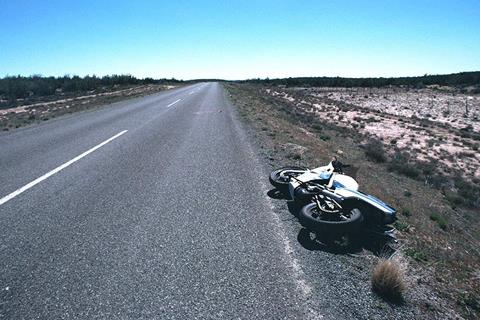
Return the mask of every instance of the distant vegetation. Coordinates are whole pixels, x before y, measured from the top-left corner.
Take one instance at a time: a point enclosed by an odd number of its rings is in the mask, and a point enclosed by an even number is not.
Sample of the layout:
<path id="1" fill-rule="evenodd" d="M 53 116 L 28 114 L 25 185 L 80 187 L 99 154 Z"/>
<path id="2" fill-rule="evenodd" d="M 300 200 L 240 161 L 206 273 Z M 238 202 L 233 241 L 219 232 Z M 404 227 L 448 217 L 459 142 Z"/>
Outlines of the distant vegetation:
<path id="1" fill-rule="evenodd" d="M 473 72 L 466 72 L 443 75 L 427 75 L 415 77 L 371 78 L 353 78 L 331 77 L 306 77 L 294 78 L 272 79 L 254 79 L 246 80 L 245 82 L 266 84 L 273 85 L 284 85 L 289 87 L 296 86 L 327 87 L 373 87 L 396 86 L 407 86 L 421 88 L 428 85 L 453 86 L 455 87 L 476 86 L 480 86 L 480 70 Z"/>
<path id="2" fill-rule="evenodd" d="M 75 93 L 88 91 L 103 88 L 111 88 L 115 86 L 150 84 L 177 83 L 182 81 L 174 79 L 162 79 L 158 80 L 150 78 L 138 79 L 130 75 L 111 75 L 102 77 L 92 76 L 78 77 L 80 76 L 46 77 L 35 75 L 30 77 L 18 76 L 7 76 L 0 80 L 0 98 L 12 102 L 17 99 L 32 98 L 57 94 L 60 92 L 65 93 Z"/>

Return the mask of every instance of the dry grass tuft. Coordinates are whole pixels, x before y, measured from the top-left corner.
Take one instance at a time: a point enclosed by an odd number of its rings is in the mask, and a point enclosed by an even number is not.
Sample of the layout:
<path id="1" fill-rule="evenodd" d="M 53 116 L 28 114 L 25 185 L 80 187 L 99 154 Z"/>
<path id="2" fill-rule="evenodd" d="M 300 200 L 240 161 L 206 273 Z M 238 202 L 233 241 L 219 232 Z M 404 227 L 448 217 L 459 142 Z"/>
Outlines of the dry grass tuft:
<path id="1" fill-rule="evenodd" d="M 373 271 L 372 278 L 372 288 L 374 292 L 387 299 L 394 300 L 400 300 L 406 287 L 404 278 L 405 272 L 405 263 L 397 258 L 392 258 L 388 259 L 380 259 Z"/>

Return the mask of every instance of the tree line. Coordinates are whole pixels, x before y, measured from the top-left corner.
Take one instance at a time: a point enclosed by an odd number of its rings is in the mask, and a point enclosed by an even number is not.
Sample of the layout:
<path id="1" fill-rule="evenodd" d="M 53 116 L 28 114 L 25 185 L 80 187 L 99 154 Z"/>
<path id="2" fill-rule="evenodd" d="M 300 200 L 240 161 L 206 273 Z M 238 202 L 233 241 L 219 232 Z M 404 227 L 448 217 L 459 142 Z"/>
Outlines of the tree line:
<path id="1" fill-rule="evenodd" d="M 7 76 L 0 79 L 0 98 L 12 101 L 18 99 L 30 97 L 53 95 L 58 92 L 72 93 L 89 91 L 104 87 L 110 88 L 117 85 L 134 85 L 149 84 L 172 83 L 177 83 L 181 81 L 174 79 L 157 79 L 149 78 L 139 79 L 130 75 L 111 75 L 100 77 L 94 76 L 87 76 L 83 77 L 66 75 L 62 77 L 44 77 L 39 75 L 27 76 Z"/>
<path id="2" fill-rule="evenodd" d="M 412 77 L 372 78 L 355 78 L 333 77 L 301 77 L 295 78 L 267 79 L 253 79 L 245 80 L 244 82 L 265 84 L 270 85 L 284 85 L 288 87 L 299 86 L 322 87 L 374 87 L 397 86 L 405 86 L 421 88 L 428 85 L 435 85 L 461 87 L 470 86 L 480 86 L 480 71 L 464 72 L 452 74 L 440 75 L 428 75 Z"/>

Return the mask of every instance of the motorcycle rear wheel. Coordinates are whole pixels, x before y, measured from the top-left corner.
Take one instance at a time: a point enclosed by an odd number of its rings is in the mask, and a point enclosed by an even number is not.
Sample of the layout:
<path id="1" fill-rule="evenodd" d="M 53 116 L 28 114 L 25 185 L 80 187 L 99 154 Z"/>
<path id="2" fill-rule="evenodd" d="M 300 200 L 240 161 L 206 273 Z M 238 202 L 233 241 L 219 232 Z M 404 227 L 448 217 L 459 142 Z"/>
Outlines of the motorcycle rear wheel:
<path id="1" fill-rule="evenodd" d="M 284 193 L 288 191 L 288 185 L 290 181 L 290 179 L 284 179 L 281 174 L 290 171 L 304 171 L 308 170 L 308 168 L 299 166 L 286 166 L 288 167 L 283 167 L 275 170 L 270 173 L 269 180 L 272 186 L 273 186 L 278 190 Z"/>
<path id="2" fill-rule="evenodd" d="M 302 208 L 299 214 L 300 223 L 306 228 L 316 233 L 329 234 L 336 236 L 354 233 L 359 230 L 363 222 L 363 216 L 360 210 L 356 208 L 350 210 L 346 210 L 342 213 L 349 219 L 345 220 L 335 219 L 335 214 L 318 212 L 317 203 L 310 203 Z"/>

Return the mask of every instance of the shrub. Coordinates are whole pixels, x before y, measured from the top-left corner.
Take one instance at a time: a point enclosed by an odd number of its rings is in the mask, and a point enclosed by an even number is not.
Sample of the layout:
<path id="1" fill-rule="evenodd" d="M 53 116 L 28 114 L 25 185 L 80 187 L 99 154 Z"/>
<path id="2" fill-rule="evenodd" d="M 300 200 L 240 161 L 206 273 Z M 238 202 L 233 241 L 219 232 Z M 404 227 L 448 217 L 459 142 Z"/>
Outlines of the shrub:
<path id="1" fill-rule="evenodd" d="M 384 148 L 382 142 L 376 139 L 371 139 L 365 146 L 365 154 L 368 159 L 374 162 L 381 163 L 385 162 L 387 160 L 386 157 Z"/>
<path id="2" fill-rule="evenodd" d="M 447 177 L 443 176 L 440 174 L 435 174 L 429 177 L 429 184 L 438 189 L 440 189 L 448 185 L 449 181 L 449 180 Z"/>
<path id="3" fill-rule="evenodd" d="M 313 129 L 317 131 L 321 131 L 323 130 L 323 126 L 322 125 L 318 123 L 314 123 L 312 126 Z"/>
<path id="4" fill-rule="evenodd" d="M 410 248 L 412 249 L 409 249 L 405 250 L 405 254 L 415 260 L 419 262 L 423 262 L 428 260 L 426 255 L 424 252 L 415 250 L 415 249 Z"/>
<path id="5" fill-rule="evenodd" d="M 436 213 L 432 213 L 430 216 L 430 219 L 433 221 L 437 222 L 438 226 L 443 230 L 445 231 L 447 228 L 447 220 L 442 216 Z"/>
<path id="6" fill-rule="evenodd" d="M 412 193 L 411 192 L 407 190 L 407 191 L 404 192 L 404 196 L 407 197 L 411 197 Z"/>
<path id="7" fill-rule="evenodd" d="M 408 153 L 403 152 L 396 152 L 393 158 L 388 167 L 388 169 L 404 175 L 411 178 L 416 178 L 420 175 L 420 171 L 409 163 L 409 159 L 410 157 Z"/>
<path id="8" fill-rule="evenodd" d="M 394 224 L 395 229 L 402 232 L 408 232 L 410 227 L 408 224 L 402 221 L 397 220 Z"/>
<path id="9" fill-rule="evenodd" d="M 432 176 L 438 166 L 438 161 L 433 159 L 428 162 L 423 162 L 425 161 L 419 162 L 418 161 L 417 166 L 420 171 L 426 176 Z"/>
<path id="10" fill-rule="evenodd" d="M 457 304 L 462 305 L 460 306 L 468 307 L 478 312 L 480 311 L 480 298 L 473 293 L 466 292 L 461 294 L 459 298 L 457 300 Z"/>
<path id="11" fill-rule="evenodd" d="M 480 187 L 477 185 L 468 182 L 464 180 L 461 176 L 457 176 L 454 180 L 457 191 L 458 196 L 462 197 L 465 201 L 464 201 L 468 206 L 473 207 L 477 206 L 479 205 L 480 193 Z"/>
<path id="12" fill-rule="evenodd" d="M 330 136 L 326 135 L 321 135 L 320 138 L 321 140 L 326 141 L 330 140 L 331 139 Z"/>
<path id="13" fill-rule="evenodd" d="M 407 217 L 410 217 L 411 216 L 411 212 L 408 208 L 404 208 L 406 209 L 403 209 L 401 213 L 403 213 L 401 214 Z"/>
<path id="14" fill-rule="evenodd" d="M 456 208 L 454 207 L 459 206 L 466 204 L 465 203 L 464 199 L 456 194 L 450 193 L 446 193 L 445 195 L 445 199 L 449 202 L 452 208 Z"/>
<path id="15" fill-rule="evenodd" d="M 405 267 L 403 263 L 397 259 L 381 259 L 375 267 L 373 271 L 372 278 L 372 288 L 374 292 L 385 298 L 390 299 L 394 299 L 396 300 L 401 299 L 403 293 L 406 287 L 404 277 Z"/>

